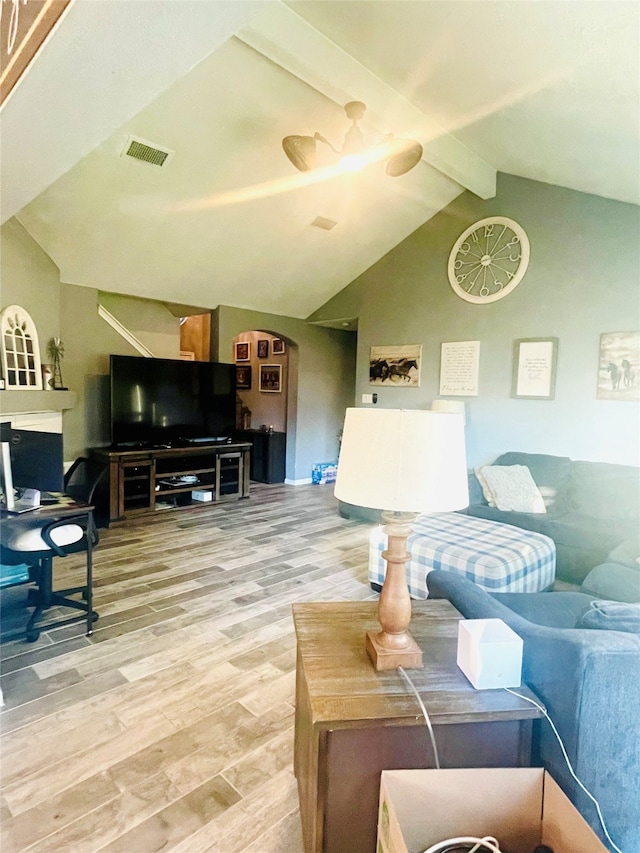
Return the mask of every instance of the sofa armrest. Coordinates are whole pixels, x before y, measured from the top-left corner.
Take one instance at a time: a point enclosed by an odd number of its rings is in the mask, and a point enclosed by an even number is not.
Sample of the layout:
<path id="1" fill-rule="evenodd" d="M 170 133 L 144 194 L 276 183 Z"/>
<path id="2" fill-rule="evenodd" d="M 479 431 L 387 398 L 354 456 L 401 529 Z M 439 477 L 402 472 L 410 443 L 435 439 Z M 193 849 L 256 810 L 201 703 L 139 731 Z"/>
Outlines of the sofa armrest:
<path id="1" fill-rule="evenodd" d="M 470 506 L 483 505 L 488 505 L 478 478 L 473 470 L 468 470 L 468 477 L 469 503 Z"/>
<path id="2" fill-rule="evenodd" d="M 464 577 L 441 571 L 431 571 L 427 578 L 430 597 L 447 599 L 467 618 L 501 618 L 523 639 L 523 678 L 545 706 L 562 739 L 575 773 L 599 802 L 611 836 L 624 853 L 635 850 L 640 831 L 640 741 L 636 708 L 640 705 L 640 636 L 614 631 L 545 627 L 526 620 Z M 546 719 L 535 723 L 534 756 L 553 776 L 599 836 L 604 839 L 595 807 L 572 778 L 554 734 Z"/>

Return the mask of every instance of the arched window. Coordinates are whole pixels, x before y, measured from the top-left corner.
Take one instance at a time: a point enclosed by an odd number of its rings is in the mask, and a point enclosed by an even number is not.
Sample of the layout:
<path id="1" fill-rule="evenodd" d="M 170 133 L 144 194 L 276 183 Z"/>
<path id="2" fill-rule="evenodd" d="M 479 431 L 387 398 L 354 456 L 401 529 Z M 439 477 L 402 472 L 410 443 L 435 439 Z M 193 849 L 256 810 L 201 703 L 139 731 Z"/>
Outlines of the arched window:
<path id="1" fill-rule="evenodd" d="M 31 316 L 22 308 L 16 305 L 11 305 L 4 309 L 0 315 L 0 333 L 2 337 L 2 363 L 6 389 L 29 389 L 42 390 L 41 359 L 37 332 Z"/>

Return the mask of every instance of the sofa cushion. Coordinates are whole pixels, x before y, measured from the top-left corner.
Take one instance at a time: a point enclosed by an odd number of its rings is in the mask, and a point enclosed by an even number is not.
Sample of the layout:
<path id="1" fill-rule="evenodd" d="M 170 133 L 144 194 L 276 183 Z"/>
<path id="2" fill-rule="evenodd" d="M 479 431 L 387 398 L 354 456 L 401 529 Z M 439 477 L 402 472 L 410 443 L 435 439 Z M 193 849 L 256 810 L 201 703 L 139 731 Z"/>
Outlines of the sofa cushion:
<path id="1" fill-rule="evenodd" d="M 508 452 L 495 459 L 494 465 L 525 465 L 529 470 L 543 497 L 547 512 L 560 513 L 566 510 L 566 496 L 572 463 L 569 457 L 517 452 Z"/>
<path id="2" fill-rule="evenodd" d="M 520 616 L 535 624 L 555 628 L 573 628 L 577 620 L 590 604 L 593 598 L 585 593 L 576 591 L 551 591 L 538 593 L 491 593 L 496 600 L 504 604 Z"/>
<path id="3" fill-rule="evenodd" d="M 599 556 L 591 567 L 605 560 L 610 552 L 629 532 L 629 524 L 623 520 L 600 517 L 593 517 L 575 513 L 567 513 L 560 517 L 546 517 L 541 520 L 540 531 L 554 539 L 557 545 L 565 545 L 578 548 L 584 551 L 591 551 Z"/>
<path id="4" fill-rule="evenodd" d="M 611 551 L 607 558 L 607 562 L 623 564 L 640 572 L 640 534 L 634 538 L 624 540 Z"/>
<path id="5" fill-rule="evenodd" d="M 597 598 L 633 603 L 640 602 L 640 565 L 634 568 L 618 563 L 607 562 L 599 565 L 592 569 L 582 583 L 582 590 L 587 593 Z"/>
<path id="6" fill-rule="evenodd" d="M 496 506 L 499 510 L 538 513 L 545 513 L 546 509 L 540 492 L 534 481 L 528 468 L 522 464 L 511 466 L 484 466 L 475 469 L 487 500 L 490 506 Z"/>
<path id="7" fill-rule="evenodd" d="M 624 520 L 635 523 L 636 532 L 640 515 L 640 469 L 635 467 L 606 463 L 576 461 L 572 465 L 567 497 L 569 511 L 584 515 Z"/>
<path id="8" fill-rule="evenodd" d="M 548 517 L 544 514 L 540 514 L 519 512 L 505 512 L 495 507 L 491 507 L 485 504 L 470 505 L 466 511 L 467 514 L 475 517 L 482 518 L 512 525 L 527 530 L 543 533 L 542 527 L 544 520 Z"/>
<path id="9" fill-rule="evenodd" d="M 592 601 L 576 622 L 575 628 L 583 628 L 621 631 L 640 635 L 640 604 L 625 603 L 613 601 Z"/>

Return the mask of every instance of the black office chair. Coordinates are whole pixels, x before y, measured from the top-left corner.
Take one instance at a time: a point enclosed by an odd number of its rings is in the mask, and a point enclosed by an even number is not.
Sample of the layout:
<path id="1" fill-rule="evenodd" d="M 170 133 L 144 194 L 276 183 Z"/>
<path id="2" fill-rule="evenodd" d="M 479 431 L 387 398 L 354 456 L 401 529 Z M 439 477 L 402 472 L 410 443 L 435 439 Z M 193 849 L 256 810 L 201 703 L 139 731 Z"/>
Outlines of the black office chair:
<path id="1" fill-rule="evenodd" d="M 79 509 L 77 514 L 55 520 L 25 515 L 18 520 L 3 539 L 0 550 L 0 563 L 7 565 L 27 564 L 28 568 L 28 582 L 35 584 L 35 588 L 29 590 L 27 605 L 35 608 L 27 624 L 26 639 L 30 642 L 37 640 L 42 629 L 72 623 L 87 618 L 87 633 L 91 634 L 91 626 L 98 618 L 98 614 L 91 609 L 92 597 L 92 552 L 99 540 L 99 534 L 91 512 L 83 512 Z M 66 473 L 64 480 L 65 493 L 77 502 L 91 505 L 97 489 L 107 474 L 107 466 L 80 456 Z M 87 579 L 83 586 L 53 591 L 53 558 L 66 556 L 83 551 L 87 552 Z M 82 611 L 87 616 L 77 616 L 43 625 L 38 624 L 43 612 L 53 606 L 62 606 Z M 81 601 L 70 596 L 81 595 Z"/>

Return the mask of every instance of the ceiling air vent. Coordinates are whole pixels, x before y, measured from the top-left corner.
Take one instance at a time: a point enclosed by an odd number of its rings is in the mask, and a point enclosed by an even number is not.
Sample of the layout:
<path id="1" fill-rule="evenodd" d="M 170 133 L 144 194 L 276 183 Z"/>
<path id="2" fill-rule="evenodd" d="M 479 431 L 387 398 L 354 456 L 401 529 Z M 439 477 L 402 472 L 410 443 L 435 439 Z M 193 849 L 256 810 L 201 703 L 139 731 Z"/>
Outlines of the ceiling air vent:
<path id="1" fill-rule="evenodd" d="M 127 141 L 122 152 L 121 156 L 128 156 L 155 166 L 162 167 L 168 164 L 174 153 L 171 150 L 137 137 L 130 136 Z"/>
<path id="2" fill-rule="evenodd" d="M 321 229 L 327 230 L 331 230 L 337 223 L 336 221 L 320 216 L 319 216 L 311 222 L 311 226 L 317 227 Z"/>

